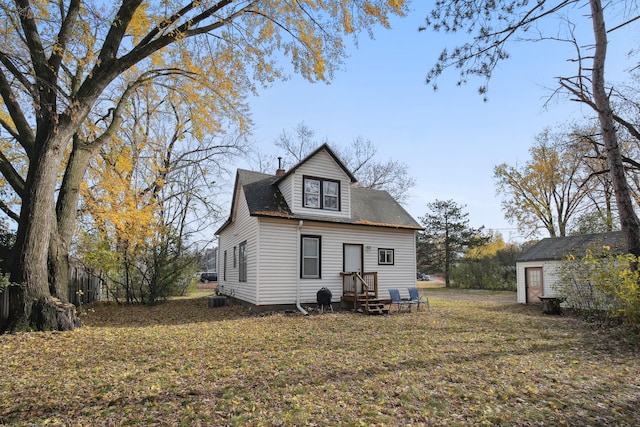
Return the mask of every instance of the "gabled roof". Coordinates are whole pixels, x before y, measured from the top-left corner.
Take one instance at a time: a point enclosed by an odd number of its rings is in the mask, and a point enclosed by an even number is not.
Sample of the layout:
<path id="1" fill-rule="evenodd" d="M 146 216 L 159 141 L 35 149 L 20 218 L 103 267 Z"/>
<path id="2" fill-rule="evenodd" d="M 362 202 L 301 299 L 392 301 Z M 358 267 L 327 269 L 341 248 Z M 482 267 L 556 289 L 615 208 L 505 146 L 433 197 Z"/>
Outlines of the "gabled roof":
<path id="1" fill-rule="evenodd" d="M 229 217 L 215 233 L 216 235 L 225 228 L 232 222 L 232 218 L 236 208 L 236 197 L 238 188 L 243 187 L 246 185 L 256 182 L 265 181 L 269 180 L 273 183 L 275 177 L 268 174 L 240 169 L 238 169 L 236 175 L 232 200 L 232 203 Z"/>
<path id="2" fill-rule="evenodd" d="M 377 226 L 390 228 L 420 230 L 423 229 L 392 196 L 386 191 L 363 188 L 351 188 L 351 218 L 333 217 L 319 214 L 294 214 L 276 184 L 282 177 L 239 169 L 236 178 L 236 190 L 239 185 L 243 188 L 250 215 L 254 216 L 333 223 L 359 225 Z M 214 234 L 218 234 L 231 223 L 235 205 L 235 193 L 231 211 L 231 216 Z"/>
<path id="3" fill-rule="evenodd" d="M 517 258 L 517 262 L 539 261 L 550 260 L 560 260 L 564 259 L 569 255 L 573 255 L 580 258 L 586 254 L 587 249 L 591 249 L 600 248 L 606 246 L 610 247 L 612 253 L 622 253 L 626 252 L 626 246 L 623 235 L 621 231 L 590 234 L 542 239 Z"/>
<path id="4" fill-rule="evenodd" d="M 348 169 L 346 166 L 326 143 L 324 143 L 294 166 L 289 170 L 282 176 L 277 179 L 274 183 L 275 184 L 283 180 L 291 174 L 302 165 L 307 162 L 310 158 L 314 157 L 319 151 L 325 150 L 334 160 L 350 179 L 352 183 L 358 182 L 353 174 Z"/>

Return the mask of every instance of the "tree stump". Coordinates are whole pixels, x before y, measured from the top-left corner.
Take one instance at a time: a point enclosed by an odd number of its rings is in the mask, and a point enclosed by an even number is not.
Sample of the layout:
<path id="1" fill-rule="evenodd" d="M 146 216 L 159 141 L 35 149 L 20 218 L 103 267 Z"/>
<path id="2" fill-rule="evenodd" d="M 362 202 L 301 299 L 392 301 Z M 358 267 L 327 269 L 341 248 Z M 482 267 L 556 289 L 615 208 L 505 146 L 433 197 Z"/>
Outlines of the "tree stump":
<path id="1" fill-rule="evenodd" d="M 78 327 L 83 326 L 76 313 L 76 309 L 74 305 L 51 296 L 46 296 L 38 299 L 33 306 L 31 316 L 31 322 L 35 329 L 42 331 L 71 331 Z"/>

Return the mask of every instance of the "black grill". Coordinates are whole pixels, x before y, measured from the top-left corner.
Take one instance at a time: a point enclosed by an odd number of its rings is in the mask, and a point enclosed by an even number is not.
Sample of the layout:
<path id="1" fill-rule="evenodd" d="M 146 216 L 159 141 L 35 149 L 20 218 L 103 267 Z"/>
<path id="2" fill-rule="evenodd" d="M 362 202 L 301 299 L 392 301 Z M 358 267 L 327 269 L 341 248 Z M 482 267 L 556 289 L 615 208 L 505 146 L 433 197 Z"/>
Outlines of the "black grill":
<path id="1" fill-rule="evenodd" d="M 328 307 L 332 309 L 331 302 L 332 298 L 332 294 L 330 290 L 328 288 L 324 287 L 317 292 L 317 300 L 318 308 L 322 310 L 326 307 Z"/>

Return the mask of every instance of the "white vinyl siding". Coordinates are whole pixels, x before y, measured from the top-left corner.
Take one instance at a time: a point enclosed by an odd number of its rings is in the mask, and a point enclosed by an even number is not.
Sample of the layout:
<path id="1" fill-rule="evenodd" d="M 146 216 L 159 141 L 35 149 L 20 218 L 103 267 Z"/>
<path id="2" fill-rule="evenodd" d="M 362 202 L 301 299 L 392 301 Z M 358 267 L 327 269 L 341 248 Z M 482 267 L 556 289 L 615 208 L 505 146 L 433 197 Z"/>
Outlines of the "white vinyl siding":
<path id="1" fill-rule="evenodd" d="M 552 296 L 557 295 L 556 286 L 558 279 L 558 269 L 563 261 L 558 261 L 550 260 L 548 261 L 540 261 L 518 262 L 516 263 L 517 271 L 517 302 L 525 304 L 527 302 L 526 298 L 526 286 L 525 269 L 533 267 L 542 267 L 542 276 L 543 294 L 547 296 Z"/>
<path id="2" fill-rule="evenodd" d="M 279 187 L 285 198 L 292 212 L 296 213 L 337 217 L 347 218 L 351 216 L 350 207 L 350 188 L 351 182 L 349 177 L 345 172 L 326 151 L 320 151 L 313 157 L 304 163 L 289 176 Z M 337 210 L 312 208 L 305 207 L 304 194 L 304 177 L 309 177 L 321 180 L 321 182 L 329 182 L 333 181 L 339 183 L 339 187 L 337 192 L 340 198 L 337 204 Z M 335 187 L 324 189 L 325 195 L 328 191 L 328 198 L 322 201 L 329 204 L 335 203 L 335 199 L 332 199 Z"/>
<path id="3" fill-rule="evenodd" d="M 293 189 L 293 176 L 289 176 L 282 181 L 278 183 L 278 187 L 286 202 L 289 207 L 293 206 L 294 202 Z"/>
<path id="4" fill-rule="evenodd" d="M 388 288 L 400 288 L 404 295 L 409 293 L 404 288 L 416 285 L 415 231 L 411 230 L 315 223 L 303 223 L 298 235 L 299 222 L 262 218 L 259 227 L 260 254 L 259 301 L 260 305 L 282 304 L 295 304 L 296 286 L 300 281 L 300 302 L 307 304 L 316 304 L 316 292 L 322 287 L 327 287 L 332 291 L 334 301 L 339 301 L 342 294 L 343 248 L 344 243 L 363 245 L 364 272 L 378 272 L 379 290 L 379 298 L 388 298 Z M 317 279 L 300 278 L 300 258 L 298 245 L 302 236 L 321 236 L 321 277 Z M 378 266 L 378 247 L 393 248 L 395 265 Z"/>
<path id="5" fill-rule="evenodd" d="M 228 254 L 228 258 L 235 258 L 227 260 L 225 273 L 219 284 L 224 293 L 257 305 L 257 288 L 258 264 L 257 251 L 253 249 L 258 247 L 258 219 L 250 216 L 243 191 L 240 187 L 235 193 L 237 197 L 234 221 L 219 234 L 219 250 Z M 246 264 L 243 278 L 241 272 L 236 259 L 238 247 L 244 241 L 246 245 Z M 241 282 L 241 278 L 247 280 Z"/>
<path id="6" fill-rule="evenodd" d="M 299 277 L 299 262 L 298 245 L 300 237 L 297 233 L 298 222 L 261 219 L 258 239 L 260 243 L 259 251 L 260 273 L 258 279 L 258 305 L 283 304 L 295 304 L 296 286 Z"/>

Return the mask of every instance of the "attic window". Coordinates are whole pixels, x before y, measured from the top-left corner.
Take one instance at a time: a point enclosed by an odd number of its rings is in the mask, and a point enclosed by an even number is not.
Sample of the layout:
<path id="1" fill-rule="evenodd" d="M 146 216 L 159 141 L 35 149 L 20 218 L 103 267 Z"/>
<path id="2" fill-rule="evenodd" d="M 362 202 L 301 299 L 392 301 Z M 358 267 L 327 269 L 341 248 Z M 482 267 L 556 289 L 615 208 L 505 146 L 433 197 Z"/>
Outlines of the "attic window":
<path id="1" fill-rule="evenodd" d="M 340 210 L 340 182 L 335 180 L 330 180 L 305 176 L 303 179 L 303 206 L 309 208 L 332 210 Z"/>

